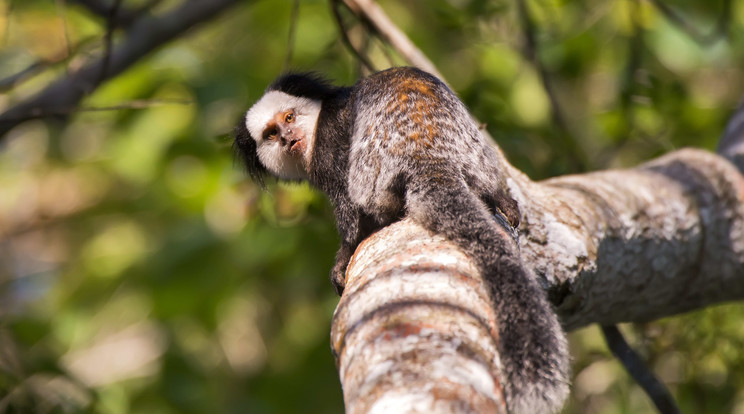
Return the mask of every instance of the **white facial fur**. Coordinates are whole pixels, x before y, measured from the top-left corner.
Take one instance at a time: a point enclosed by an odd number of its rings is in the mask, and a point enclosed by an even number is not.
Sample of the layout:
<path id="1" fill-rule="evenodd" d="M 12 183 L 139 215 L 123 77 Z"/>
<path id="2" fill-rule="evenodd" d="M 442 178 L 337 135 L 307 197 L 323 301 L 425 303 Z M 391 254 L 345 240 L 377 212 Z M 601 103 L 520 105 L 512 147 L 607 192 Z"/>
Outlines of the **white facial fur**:
<path id="1" fill-rule="evenodd" d="M 321 107 L 321 102 L 307 98 L 294 96 L 278 91 L 269 91 L 247 112 L 245 121 L 247 129 L 257 144 L 257 152 L 260 162 L 274 175 L 280 178 L 292 180 L 307 179 L 307 173 L 305 165 L 309 165 L 315 137 L 315 130 Z M 276 140 L 263 139 L 263 133 L 269 123 L 273 121 L 277 113 L 295 110 L 295 128 L 299 128 L 303 134 L 305 152 L 299 157 L 293 156 L 282 148 L 281 144 Z"/>

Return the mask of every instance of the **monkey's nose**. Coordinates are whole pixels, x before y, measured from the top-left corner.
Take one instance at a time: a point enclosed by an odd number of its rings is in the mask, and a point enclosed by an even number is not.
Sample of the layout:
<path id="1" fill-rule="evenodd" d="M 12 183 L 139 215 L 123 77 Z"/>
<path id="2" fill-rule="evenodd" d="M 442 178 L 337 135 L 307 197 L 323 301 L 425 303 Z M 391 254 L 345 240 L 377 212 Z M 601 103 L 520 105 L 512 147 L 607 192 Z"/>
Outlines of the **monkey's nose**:
<path id="1" fill-rule="evenodd" d="M 285 136 L 283 133 L 280 138 L 280 142 L 282 146 L 289 148 L 287 149 L 292 149 L 299 140 L 288 134 Z"/>
<path id="2" fill-rule="evenodd" d="M 279 122 L 277 126 L 282 136 L 287 136 L 292 134 L 292 130 L 289 126 L 288 124 L 280 123 Z"/>

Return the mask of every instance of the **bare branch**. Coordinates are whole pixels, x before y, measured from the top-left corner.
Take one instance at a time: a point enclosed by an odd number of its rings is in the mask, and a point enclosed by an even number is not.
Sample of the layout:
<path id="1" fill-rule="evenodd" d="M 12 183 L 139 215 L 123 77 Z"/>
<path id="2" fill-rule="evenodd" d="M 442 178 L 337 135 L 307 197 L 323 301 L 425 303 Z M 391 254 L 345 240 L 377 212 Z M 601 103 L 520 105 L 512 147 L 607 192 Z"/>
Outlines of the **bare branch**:
<path id="1" fill-rule="evenodd" d="M 551 112 L 553 121 L 560 131 L 559 137 L 563 143 L 559 147 L 563 149 L 564 156 L 570 161 L 574 172 L 585 172 L 588 168 L 587 162 L 581 155 L 582 151 L 568 123 L 561 104 L 558 98 L 547 70 L 540 60 L 538 54 L 538 45 L 535 33 L 536 29 L 528 10 L 525 0 L 517 0 L 517 8 L 522 26 L 524 38 L 524 45 L 523 52 L 525 56 L 532 64 L 535 68 L 539 76 L 546 94 L 550 103 Z"/>
<path id="2" fill-rule="evenodd" d="M 738 167 L 740 172 L 744 173 L 744 101 L 742 101 L 737 109 L 730 119 L 724 132 L 718 147 L 717 152 L 728 159 Z"/>
<path id="3" fill-rule="evenodd" d="M 79 106 L 66 108 L 62 108 L 46 113 L 45 116 L 50 117 L 63 117 L 82 112 L 99 112 L 112 111 L 126 109 L 144 109 L 168 105 L 192 105 L 194 102 L 190 100 L 180 99 L 148 99 L 146 100 L 133 100 L 113 105 L 101 106 Z M 24 121 L 39 118 L 30 114 L 27 118 L 21 118 L 13 119 L 16 121 Z"/>
<path id="4" fill-rule="evenodd" d="M 109 4 L 100 0 L 68 0 L 69 2 L 78 4 L 84 7 L 92 13 L 106 20 L 108 25 L 113 25 L 117 27 L 128 27 L 141 15 L 142 11 L 152 6 L 148 5 L 136 10 L 132 10 Z M 118 9 L 115 19 L 110 19 L 111 10 L 115 7 Z M 120 3 L 120 0 L 114 0 L 114 3 Z"/>
<path id="5" fill-rule="evenodd" d="M 615 357 L 620 361 L 627 371 L 633 378 L 645 391 L 661 414 L 680 414 L 681 412 L 666 386 L 660 381 L 648 367 L 641 357 L 630 346 L 626 341 L 620 330 L 615 326 L 602 326 L 601 328 L 606 340 L 608 346 Z"/>
<path id="6" fill-rule="evenodd" d="M 26 80 L 32 77 L 50 65 L 48 61 L 40 60 L 31 64 L 24 69 L 14 74 L 0 80 L 0 92 L 9 90 Z"/>
<path id="7" fill-rule="evenodd" d="M 358 61 L 363 65 L 366 70 L 373 72 L 376 70 L 373 65 L 366 56 L 353 45 L 348 35 L 348 30 L 343 22 L 343 18 L 340 13 L 339 7 L 341 3 L 341 0 L 331 0 L 331 8 L 338 27 L 340 32 L 341 38 L 348 50 L 352 52 Z"/>
<path id="8" fill-rule="evenodd" d="M 727 36 L 730 24 L 731 14 L 731 0 L 723 0 L 723 5 L 716 24 L 712 31 L 707 34 L 703 33 L 690 23 L 680 14 L 660 0 L 651 0 L 651 3 L 670 21 L 677 26 L 691 38 L 698 43 L 705 45 L 710 45 Z"/>
<path id="9" fill-rule="evenodd" d="M 96 83 L 101 83 L 106 79 L 108 70 L 110 63 L 111 53 L 113 38 L 113 34 L 115 27 L 115 21 L 119 11 L 122 0 L 114 0 L 114 3 L 109 10 L 107 18 L 107 28 L 104 40 L 104 55 L 102 61 L 101 72 Z"/>
<path id="10" fill-rule="evenodd" d="M 193 105 L 195 101 L 184 99 L 164 99 L 156 99 L 134 100 L 120 103 L 115 105 L 103 106 L 82 106 L 74 109 L 74 112 L 93 112 L 108 111 L 126 109 L 144 109 L 169 105 Z"/>
<path id="11" fill-rule="evenodd" d="M 379 6 L 372 0 L 343 0 L 346 5 L 356 14 L 362 18 L 366 19 L 379 34 L 390 44 L 409 62 L 413 65 L 438 77 L 444 79 L 435 66 L 392 21 Z"/>
<path id="12" fill-rule="evenodd" d="M 179 7 L 165 15 L 156 17 L 144 17 L 136 22 L 128 32 L 127 38 L 119 45 L 112 49 L 108 69 L 104 81 L 120 73 L 149 53 L 183 33 L 194 25 L 208 20 L 218 13 L 238 3 L 238 0 L 187 0 Z M 67 111 L 76 106 L 87 95 L 99 86 L 98 78 L 104 57 L 92 61 L 77 71 L 54 82 L 37 95 L 12 107 L 0 116 L 0 137 L 24 120 L 45 117 Z"/>
<path id="13" fill-rule="evenodd" d="M 16 87 L 22 83 L 28 80 L 47 69 L 55 65 L 67 62 L 70 58 L 84 49 L 92 43 L 94 39 L 92 37 L 82 41 L 76 45 L 71 50 L 67 50 L 63 53 L 60 53 L 53 57 L 45 59 L 41 59 L 32 63 L 25 68 L 14 74 L 8 76 L 0 80 L 0 92 L 7 91 Z"/>
<path id="14" fill-rule="evenodd" d="M 65 58 L 69 58 L 72 54 L 72 48 L 70 40 L 68 26 L 67 21 L 66 8 L 66 4 L 65 0 L 56 0 L 55 3 L 57 9 L 57 13 L 61 16 L 61 28 L 64 35 L 65 53 Z"/>
<path id="15" fill-rule="evenodd" d="M 614 142 L 599 154 L 595 163 L 596 168 L 606 168 L 610 160 L 616 156 L 619 149 L 629 142 L 636 125 L 636 114 L 633 101 L 637 83 L 636 78 L 641 67 L 643 56 L 642 52 L 645 46 L 643 39 L 643 28 L 639 25 L 640 13 L 639 0 L 626 0 L 628 4 L 632 31 L 631 35 L 628 39 L 626 65 L 618 80 L 620 87 L 619 105 L 622 112 L 626 127 L 614 137 Z"/>
<path id="16" fill-rule="evenodd" d="M 300 4 L 300 0 L 293 0 L 291 15 L 290 19 L 288 40 L 287 47 L 287 53 L 285 58 L 284 67 L 283 65 L 284 71 L 289 70 L 291 64 L 295 41 L 296 29 L 298 22 Z"/>

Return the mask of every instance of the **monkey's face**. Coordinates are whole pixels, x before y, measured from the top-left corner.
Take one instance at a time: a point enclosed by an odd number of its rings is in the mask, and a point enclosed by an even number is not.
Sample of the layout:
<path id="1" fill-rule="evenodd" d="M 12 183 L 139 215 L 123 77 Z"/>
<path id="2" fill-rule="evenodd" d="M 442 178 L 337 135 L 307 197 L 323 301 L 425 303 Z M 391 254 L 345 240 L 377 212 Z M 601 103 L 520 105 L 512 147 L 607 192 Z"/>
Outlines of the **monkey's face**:
<path id="1" fill-rule="evenodd" d="M 321 107 L 321 102 L 307 98 L 297 97 L 278 91 L 269 91 L 248 111 L 245 120 L 246 127 L 250 135 L 256 144 L 256 153 L 261 164 L 272 174 L 279 178 L 291 180 L 307 179 L 307 166 L 310 162 L 314 140 L 316 126 Z"/>

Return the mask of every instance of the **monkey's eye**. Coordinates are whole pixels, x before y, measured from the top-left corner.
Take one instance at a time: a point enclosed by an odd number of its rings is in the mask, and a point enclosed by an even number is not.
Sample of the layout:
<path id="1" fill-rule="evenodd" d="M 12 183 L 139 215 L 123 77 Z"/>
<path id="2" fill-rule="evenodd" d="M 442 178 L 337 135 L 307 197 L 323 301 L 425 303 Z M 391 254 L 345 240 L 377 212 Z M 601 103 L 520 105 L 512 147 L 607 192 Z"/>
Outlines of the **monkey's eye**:
<path id="1" fill-rule="evenodd" d="M 287 112 L 284 116 L 284 120 L 286 123 L 290 123 L 294 122 L 294 117 L 295 119 L 294 113 L 290 111 L 291 112 Z"/>
<path id="2" fill-rule="evenodd" d="M 264 139 L 273 140 L 275 140 L 278 136 L 278 130 L 276 127 L 272 127 L 267 129 L 264 134 Z"/>

